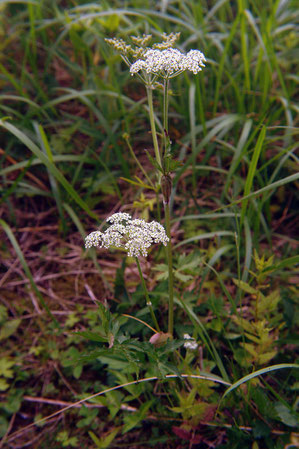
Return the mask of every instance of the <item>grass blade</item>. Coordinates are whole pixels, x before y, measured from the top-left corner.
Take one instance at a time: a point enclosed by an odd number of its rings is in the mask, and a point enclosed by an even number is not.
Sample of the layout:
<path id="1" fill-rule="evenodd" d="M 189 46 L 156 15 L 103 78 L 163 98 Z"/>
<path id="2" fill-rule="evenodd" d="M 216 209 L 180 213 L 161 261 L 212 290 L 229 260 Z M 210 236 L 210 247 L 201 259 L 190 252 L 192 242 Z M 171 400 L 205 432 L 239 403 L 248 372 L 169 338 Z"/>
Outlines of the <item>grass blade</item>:
<path id="1" fill-rule="evenodd" d="M 19 245 L 10 227 L 4 220 L 0 219 L 0 224 L 6 233 L 19 259 L 25 273 L 29 281 L 32 288 L 39 299 L 42 306 L 58 328 L 60 328 L 60 326 L 48 307 L 43 297 L 34 281 L 33 277 Z"/>
<path id="2" fill-rule="evenodd" d="M 232 236 L 235 234 L 231 231 L 216 231 L 214 232 L 204 233 L 187 239 L 175 245 L 174 249 L 176 249 L 181 246 L 186 244 L 204 239 L 212 238 L 216 237 L 227 236 Z"/>
<path id="3" fill-rule="evenodd" d="M 204 326 L 200 320 L 194 312 L 178 297 L 178 301 L 187 314 L 197 330 L 200 336 L 214 360 L 217 365 L 220 372 L 222 376 L 225 381 L 229 381 L 228 375 L 222 362 L 221 358 L 218 353 Z"/>
<path id="4" fill-rule="evenodd" d="M 75 190 L 69 183 L 64 176 L 55 166 L 48 158 L 37 146 L 31 139 L 13 125 L 2 120 L 0 120 L 0 125 L 7 130 L 17 137 L 24 145 L 42 161 L 49 170 L 54 177 L 62 184 L 65 189 L 77 204 L 91 217 L 97 220 L 98 218 L 96 214 L 90 210 L 87 204 L 81 198 Z"/>
<path id="5" fill-rule="evenodd" d="M 255 174 L 258 160 L 261 152 L 263 143 L 265 138 L 266 131 L 266 127 L 264 126 L 263 126 L 257 141 L 249 168 L 248 174 L 246 180 L 244 190 L 244 195 L 242 203 L 241 212 L 241 218 L 240 223 L 241 229 L 243 224 L 248 203 L 248 199 L 244 199 L 250 192 Z"/>
<path id="6" fill-rule="evenodd" d="M 221 400 L 237 387 L 246 382 L 256 377 L 269 372 L 272 371 L 282 369 L 287 369 L 285 368 L 291 369 L 296 368 L 294 369 L 299 369 L 299 365 L 297 364 L 289 364 L 285 363 L 287 364 L 279 364 L 264 368 L 245 376 L 233 384 L 227 389 L 223 395 Z"/>

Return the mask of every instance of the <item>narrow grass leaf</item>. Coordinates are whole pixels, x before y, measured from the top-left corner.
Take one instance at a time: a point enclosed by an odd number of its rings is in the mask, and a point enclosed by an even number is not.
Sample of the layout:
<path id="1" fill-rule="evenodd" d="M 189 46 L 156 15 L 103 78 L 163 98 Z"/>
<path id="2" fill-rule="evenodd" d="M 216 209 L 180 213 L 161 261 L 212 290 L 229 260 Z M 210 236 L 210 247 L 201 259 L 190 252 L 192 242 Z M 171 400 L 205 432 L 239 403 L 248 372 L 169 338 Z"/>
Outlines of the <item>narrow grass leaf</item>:
<path id="1" fill-rule="evenodd" d="M 217 271 L 210 265 L 206 263 L 205 264 L 209 269 L 213 271 L 213 272 L 216 276 L 220 284 L 221 288 L 226 296 L 230 302 L 233 310 L 235 314 L 238 314 L 237 310 L 236 303 L 229 292 L 224 283 L 221 277 Z"/>
<path id="2" fill-rule="evenodd" d="M 252 257 L 252 237 L 250 228 L 248 222 L 247 218 L 245 217 L 244 223 L 245 243 L 245 254 L 244 267 L 242 276 L 242 280 L 246 283 L 248 276 Z"/>
<path id="3" fill-rule="evenodd" d="M 230 33 L 226 41 L 224 49 L 222 53 L 217 73 L 215 92 L 214 100 L 213 115 L 215 115 L 217 110 L 219 98 L 221 82 L 224 80 L 222 78 L 224 67 L 225 62 L 228 57 L 230 47 L 237 31 L 240 24 L 240 14 L 238 13 L 236 18 L 234 22 L 233 23 Z"/>
<path id="4" fill-rule="evenodd" d="M 252 127 L 252 119 L 246 121 L 243 127 L 241 135 L 233 156 L 227 176 L 224 188 L 223 190 L 222 199 L 227 195 L 231 179 L 239 164 L 242 158 L 244 152 L 245 152 L 249 142 L 248 138 L 249 138 Z"/>
<path id="5" fill-rule="evenodd" d="M 201 281 L 198 290 L 198 294 L 199 296 L 202 287 L 209 272 L 211 268 L 221 257 L 224 254 L 232 248 L 233 248 L 233 245 L 225 245 L 217 250 L 206 265 L 207 265 L 205 269 L 203 271 L 201 277 Z"/>
<path id="6" fill-rule="evenodd" d="M 289 267 L 292 267 L 299 263 L 299 255 L 296 255 L 283 260 L 279 263 L 271 266 L 271 267 L 265 269 L 264 272 L 271 271 L 275 271 Z"/>
<path id="7" fill-rule="evenodd" d="M 220 357 L 215 347 L 213 342 L 210 338 L 204 326 L 201 322 L 197 315 L 185 304 L 183 300 L 178 297 L 178 303 L 180 304 L 187 314 L 197 330 L 198 333 L 203 341 L 218 367 L 219 370 L 224 380 L 227 381 L 229 380 L 227 373 Z"/>
<path id="8" fill-rule="evenodd" d="M 265 138 L 266 131 L 266 127 L 264 126 L 263 126 L 259 136 L 256 144 L 254 150 L 248 173 L 245 184 L 244 191 L 244 195 L 242 203 L 241 212 L 241 216 L 240 225 L 242 229 L 242 227 L 244 220 L 245 214 L 247 207 L 248 203 L 248 199 L 244 199 L 250 192 L 255 174 L 258 160 L 261 152 L 263 143 Z"/>
<path id="9" fill-rule="evenodd" d="M 233 384 L 227 389 L 223 395 L 221 400 L 237 387 L 246 382 L 254 378 L 271 371 L 283 369 L 299 369 L 299 365 L 297 364 L 279 364 L 264 368 L 257 371 L 245 376 Z"/>
<path id="10" fill-rule="evenodd" d="M 33 290 L 39 299 L 43 307 L 47 313 L 53 321 L 55 323 L 56 327 L 60 328 L 60 326 L 48 307 L 34 280 L 28 265 L 25 259 L 21 249 L 10 227 L 4 220 L 0 219 L 0 224 L 6 233 L 19 259 L 25 273 L 28 279 Z"/>
<path id="11" fill-rule="evenodd" d="M 231 236 L 232 236 L 235 234 L 231 231 L 216 231 L 214 232 L 204 233 L 197 236 L 192 237 L 185 240 L 174 246 L 174 249 L 176 249 L 181 246 L 194 242 L 205 239 L 212 239 L 216 237 Z"/>
<path id="12" fill-rule="evenodd" d="M 55 200 L 59 214 L 62 225 L 63 232 L 66 232 L 66 228 L 67 228 L 63 212 L 62 202 L 59 187 L 54 175 L 51 172 L 47 166 L 50 183 L 52 188 L 53 196 Z M 34 127 L 39 137 L 41 146 L 48 158 L 50 163 L 55 166 L 52 153 L 48 139 L 46 135 L 42 126 L 34 122 Z"/>
<path id="13" fill-rule="evenodd" d="M 48 158 L 37 146 L 32 140 L 21 131 L 13 125 L 4 121 L 0 120 L 0 125 L 14 135 L 36 155 L 45 165 L 57 180 L 62 184 L 65 189 L 77 204 L 91 217 L 97 220 L 98 218 L 96 214 L 90 210 L 88 206 L 69 183 L 63 175 L 51 162 Z"/>
<path id="14" fill-rule="evenodd" d="M 295 173 L 293 174 L 273 183 L 266 186 L 239 199 L 234 201 L 227 205 L 218 208 L 213 212 L 217 212 L 221 210 L 232 206 L 241 203 L 245 200 L 247 200 L 255 197 L 264 193 L 265 192 L 275 189 L 283 185 L 296 181 L 299 177 L 299 173 Z"/>

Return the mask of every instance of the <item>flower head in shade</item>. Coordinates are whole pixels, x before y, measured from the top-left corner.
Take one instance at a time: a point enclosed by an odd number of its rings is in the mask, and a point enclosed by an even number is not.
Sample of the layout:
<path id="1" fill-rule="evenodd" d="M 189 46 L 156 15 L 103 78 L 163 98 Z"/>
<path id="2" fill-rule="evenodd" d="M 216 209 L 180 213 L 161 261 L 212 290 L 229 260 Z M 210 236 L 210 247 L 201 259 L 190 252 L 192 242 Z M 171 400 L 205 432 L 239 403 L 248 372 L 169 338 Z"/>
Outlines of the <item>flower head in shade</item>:
<path id="1" fill-rule="evenodd" d="M 107 219 L 107 221 L 110 225 L 105 232 L 95 231 L 88 235 L 85 240 L 85 248 L 91 248 L 92 246 L 108 248 L 113 247 L 124 249 L 130 257 L 134 257 L 147 256 L 148 250 L 153 243 L 162 243 L 165 247 L 169 240 L 162 225 L 155 221 L 148 223 L 141 219 L 133 219 L 128 213 L 116 213 Z"/>
<path id="2" fill-rule="evenodd" d="M 184 342 L 184 346 L 187 350 L 188 349 L 194 350 L 197 349 L 198 345 L 194 338 L 193 338 L 188 334 L 184 334 L 184 340 L 186 340 L 185 344 Z"/>
<path id="3" fill-rule="evenodd" d="M 144 71 L 149 74 L 159 75 L 168 78 L 173 78 L 184 71 L 188 70 L 196 74 L 205 67 L 204 62 L 206 61 L 203 53 L 198 50 L 192 50 L 185 54 L 177 49 L 170 48 L 162 50 L 156 49 L 150 49 L 146 51 L 142 59 L 139 59 L 131 65 L 130 70 L 131 76 L 143 70 Z"/>

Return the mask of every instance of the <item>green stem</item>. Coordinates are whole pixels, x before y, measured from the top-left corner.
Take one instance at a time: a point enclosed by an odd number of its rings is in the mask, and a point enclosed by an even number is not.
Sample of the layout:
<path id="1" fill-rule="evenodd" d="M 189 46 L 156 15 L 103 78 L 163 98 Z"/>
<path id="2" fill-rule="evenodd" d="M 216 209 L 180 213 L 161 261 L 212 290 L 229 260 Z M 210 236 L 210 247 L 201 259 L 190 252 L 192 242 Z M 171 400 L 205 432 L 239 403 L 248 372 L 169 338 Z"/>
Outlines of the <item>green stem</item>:
<path id="1" fill-rule="evenodd" d="M 135 154 L 131 145 L 129 141 L 129 136 L 125 133 L 123 136 L 128 146 L 130 152 L 133 158 L 147 180 L 150 186 L 155 190 L 156 190 L 151 180 L 142 166 L 139 161 Z"/>
<path id="2" fill-rule="evenodd" d="M 149 109 L 149 114 L 151 129 L 154 148 L 156 160 L 158 164 L 162 167 L 162 164 L 160 152 L 157 135 L 155 123 L 154 113 L 153 104 L 153 90 L 151 86 L 146 86 Z"/>
<path id="3" fill-rule="evenodd" d="M 166 155 L 167 150 L 168 134 L 168 97 L 169 81 L 167 77 L 165 80 L 164 78 L 164 88 L 163 107 L 163 116 L 164 136 L 164 158 Z"/>
<path id="4" fill-rule="evenodd" d="M 160 224 L 161 222 L 161 210 L 160 203 L 159 192 L 157 188 L 155 192 L 156 193 L 156 197 L 157 211 L 157 220 Z M 165 248 L 164 245 L 163 247 Z"/>
<path id="5" fill-rule="evenodd" d="M 172 247 L 170 229 L 170 210 L 169 203 L 164 203 L 165 215 L 166 232 L 169 239 L 167 246 L 168 266 L 168 271 L 169 279 L 168 277 L 169 299 L 168 322 L 168 333 L 173 336 L 174 316 L 174 291 L 173 286 L 174 282 L 173 275 L 173 266 L 172 251 Z"/>
<path id="6" fill-rule="evenodd" d="M 164 202 L 165 220 L 166 228 L 166 232 L 169 239 L 167 246 L 168 272 L 168 280 L 169 298 L 168 321 L 168 333 L 173 336 L 174 318 L 174 290 L 173 286 L 174 282 L 173 277 L 173 267 L 172 248 L 170 226 L 170 214 L 169 199 Z M 169 150 L 168 121 L 168 107 L 169 99 L 168 101 L 169 79 L 165 77 L 164 81 L 163 110 L 164 144 L 164 157 L 166 157 Z"/>
<path id="7" fill-rule="evenodd" d="M 146 299 L 146 304 L 148 307 L 150 311 L 155 327 L 158 332 L 160 332 L 160 329 L 156 318 L 155 315 L 149 296 L 145 281 L 143 275 L 140 264 L 139 260 L 136 256 L 136 261 L 140 277 L 142 285 Z"/>

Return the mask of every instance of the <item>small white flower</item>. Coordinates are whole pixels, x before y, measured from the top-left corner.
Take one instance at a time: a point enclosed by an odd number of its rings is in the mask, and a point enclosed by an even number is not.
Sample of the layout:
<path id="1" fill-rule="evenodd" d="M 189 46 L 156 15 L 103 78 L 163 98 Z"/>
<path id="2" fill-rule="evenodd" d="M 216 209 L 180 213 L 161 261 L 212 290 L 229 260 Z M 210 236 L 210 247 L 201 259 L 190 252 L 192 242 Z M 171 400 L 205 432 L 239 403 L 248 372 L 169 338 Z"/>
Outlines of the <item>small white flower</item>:
<path id="1" fill-rule="evenodd" d="M 169 48 L 164 50 L 154 49 L 148 49 L 144 55 L 144 59 L 139 59 L 131 65 L 130 70 L 131 75 L 133 75 L 141 70 L 151 74 L 160 75 L 164 77 L 171 78 L 186 70 L 188 70 L 196 74 L 205 67 L 204 62 L 206 61 L 203 53 L 198 50 L 192 50 L 185 54 L 179 51 L 178 49 Z"/>
<path id="2" fill-rule="evenodd" d="M 186 334 L 183 335 L 183 337 L 185 340 L 189 340 L 193 339 L 190 335 L 186 333 Z"/>
<path id="3" fill-rule="evenodd" d="M 184 343 L 184 346 L 186 349 L 195 350 L 197 349 L 198 345 L 196 342 L 197 341 L 186 341 L 188 342 Z"/>
<path id="4" fill-rule="evenodd" d="M 93 246 L 98 246 L 100 243 L 103 235 L 102 232 L 98 231 L 94 231 L 87 236 L 85 240 L 85 246 L 86 248 L 90 248 Z"/>
<path id="5" fill-rule="evenodd" d="M 192 337 L 188 334 L 184 334 L 183 338 L 185 339 L 183 340 L 188 340 L 184 343 L 184 347 L 187 349 L 193 350 L 197 349 L 198 345 L 194 338 Z"/>
<path id="6" fill-rule="evenodd" d="M 117 213 L 107 218 L 107 222 L 111 223 L 105 232 L 95 231 L 88 235 L 85 240 L 85 247 L 89 248 L 93 246 L 107 248 L 114 247 L 124 249 L 130 257 L 134 257 L 147 256 L 148 250 L 153 243 L 162 243 L 165 247 L 169 239 L 166 234 L 165 230 L 162 225 L 154 221 L 148 223 L 140 219 L 133 219 L 128 213 Z"/>

